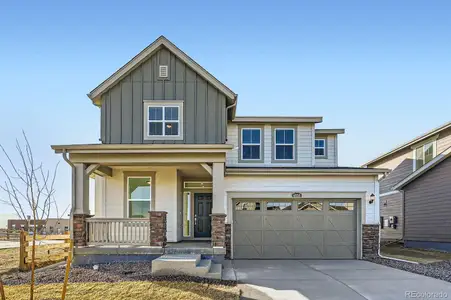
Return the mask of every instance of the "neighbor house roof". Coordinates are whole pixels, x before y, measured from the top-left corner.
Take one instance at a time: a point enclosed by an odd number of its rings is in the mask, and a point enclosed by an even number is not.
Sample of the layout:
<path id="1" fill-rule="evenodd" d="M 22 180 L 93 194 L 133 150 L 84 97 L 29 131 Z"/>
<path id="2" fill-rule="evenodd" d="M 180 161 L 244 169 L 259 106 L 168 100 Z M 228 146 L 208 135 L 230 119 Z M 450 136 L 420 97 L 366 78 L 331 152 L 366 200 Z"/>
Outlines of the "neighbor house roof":
<path id="1" fill-rule="evenodd" d="M 234 92 L 221 82 L 171 42 L 165 36 L 161 36 L 144 49 L 109 77 L 90 92 L 88 96 L 93 102 L 94 104 L 98 105 L 101 100 L 100 98 L 102 94 L 126 76 L 131 71 L 140 65 L 144 61 L 158 51 L 161 47 L 165 47 L 195 71 L 202 77 L 223 93 L 234 102 L 237 100 L 237 96 Z"/>
<path id="2" fill-rule="evenodd" d="M 406 148 L 410 147 L 415 144 L 421 141 L 440 133 L 440 132 L 449 128 L 451 128 L 451 122 L 448 122 L 430 131 L 411 140 L 406 143 L 403 144 L 398 146 L 386 153 L 362 165 L 362 167 L 365 167 L 375 163 Z"/>
<path id="3" fill-rule="evenodd" d="M 241 117 L 236 117 L 231 121 L 234 123 L 318 123 L 322 122 L 323 118 L 315 116 L 315 117 L 290 116 L 260 116 L 239 116 Z"/>
<path id="4" fill-rule="evenodd" d="M 422 175 L 441 163 L 442 162 L 447 158 L 451 156 L 451 146 L 444 151 L 438 155 L 433 159 L 429 162 L 411 174 L 392 188 L 394 190 L 399 190 L 401 189 Z"/>

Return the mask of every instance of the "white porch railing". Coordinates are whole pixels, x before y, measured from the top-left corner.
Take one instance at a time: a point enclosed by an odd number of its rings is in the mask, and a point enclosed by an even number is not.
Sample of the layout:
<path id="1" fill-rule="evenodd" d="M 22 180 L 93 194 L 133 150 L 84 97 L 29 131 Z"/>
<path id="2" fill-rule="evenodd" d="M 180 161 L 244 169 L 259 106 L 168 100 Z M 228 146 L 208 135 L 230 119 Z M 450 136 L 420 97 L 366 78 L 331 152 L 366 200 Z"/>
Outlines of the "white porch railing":
<path id="1" fill-rule="evenodd" d="M 98 245 L 119 244 L 129 244 L 150 245 L 150 221 L 147 219 L 136 219 L 114 218 L 90 218 L 86 220 L 87 222 L 87 226 L 88 244 Z"/>

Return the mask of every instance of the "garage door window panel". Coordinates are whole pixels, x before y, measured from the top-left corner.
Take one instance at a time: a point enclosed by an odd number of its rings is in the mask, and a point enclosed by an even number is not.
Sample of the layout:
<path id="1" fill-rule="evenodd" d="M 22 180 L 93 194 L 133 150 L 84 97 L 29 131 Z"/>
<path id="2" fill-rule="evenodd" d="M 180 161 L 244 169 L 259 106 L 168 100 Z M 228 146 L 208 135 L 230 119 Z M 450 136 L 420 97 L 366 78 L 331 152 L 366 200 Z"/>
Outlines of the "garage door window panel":
<path id="1" fill-rule="evenodd" d="M 241 201 L 237 201 L 235 205 L 235 210 L 240 211 L 260 211 L 260 202 L 251 202 Z"/>
<path id="2" fill-rule="evenodd" d="M 323 209 L 323 202 L 298 202 L 297 209 L 299 211 L 322 211 Z"/>
<path id="3" fill-rule="evenodd" d="M 292 202 L 267 202 L 267 206 L 266 207 L 268 211 L 291 211 L 292 209 Z"/>
<path id="4" fill-rule="evenodd" d="M 354 209 L 354 202 L 331 202 L 329 205 L 329 211 L 353 211 Z"/>

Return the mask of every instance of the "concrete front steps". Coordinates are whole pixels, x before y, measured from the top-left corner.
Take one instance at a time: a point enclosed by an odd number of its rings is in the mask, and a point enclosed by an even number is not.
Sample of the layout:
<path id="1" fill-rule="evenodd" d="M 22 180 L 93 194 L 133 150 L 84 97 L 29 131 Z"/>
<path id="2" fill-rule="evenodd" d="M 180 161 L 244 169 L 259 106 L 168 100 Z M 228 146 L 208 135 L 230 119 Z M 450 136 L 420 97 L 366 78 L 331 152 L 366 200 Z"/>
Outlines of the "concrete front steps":
<path id="1" fill-rule="evenodd" d="M 213 264 L 210 259 L 201 259 L 201 254 L 166 254 L 152 261 L 152 268 L 151 272 L 154 276 L 177 275 L 184 275 L 215 279 L 221 279 L 222 275 L 222 264 Z"/>

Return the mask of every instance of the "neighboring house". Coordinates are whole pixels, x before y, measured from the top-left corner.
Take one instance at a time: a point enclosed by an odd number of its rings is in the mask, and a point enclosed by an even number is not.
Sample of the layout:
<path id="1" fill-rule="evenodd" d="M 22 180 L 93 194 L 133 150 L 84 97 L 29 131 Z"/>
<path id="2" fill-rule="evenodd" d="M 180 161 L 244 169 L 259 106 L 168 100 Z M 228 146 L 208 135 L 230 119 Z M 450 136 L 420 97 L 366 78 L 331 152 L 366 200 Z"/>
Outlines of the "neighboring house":
<path id="1" fill-rule="evenodd" d="M 451 215 L 451 208 L 449 204 L 451 200 L 451 161 L 447 160 L 451 145 L 451 121 L 418 137 L 363 165 L 365 167 L 390 169 L 391 173 L 380 179 L 381 215 L 384 219 L 381 237 L 386 240 L 404 240 L 406 246 L 446 249 L 451 250 L 451 226 L 449 222 Z"/>
<path id="2" fill-rule="evenodd" d="M 38 226 L 38 231 L 42 233 L 43 231 L 47 234 L 62 234 L 69 231 L 69 219 L 49 218 L 46 220 L 39 220 L 36 222 Z M 13 230 L 18 230 L 22 229 L 26 231 L 34 229 L 34 220 L 29 220 L 31 221 L 20 219 L 8 219 L 8 229 Z"/>
<path id="3" fill-rule="evenodd" d="M 237 95 L 164 37 L 160 37 L 88 94 L 94 105 L 100 107 L 100 144 L 65 145 L 51 146 L 73 167 L 73 191 L 72 212 L 76 259 L 92 262 L 107 260 L 101 254 L 131 254 L 159 255 L 166 253 L 183 252 L 182 241 L 204 241 L 199 253 L 232 258 L 337 258 L 350 259 L 377 254 L 379 233 L 379 187 L 377 178 L 387 170 L 366 168 L 340 167 L 338 163 L 338 135 L 344 133 L 344 129 L 318 129 L 317 124 L 322 122 L 322 117 L 236 117 Z M 95 212 L 89 212 L 89 176 L 95 179 Z M 150 248 L 132 248 L 136 245 L 152 245 Z M 119 252 L 116 245 L 128 245 Z M 103 247 L 95 251 L 97 245 Z"/>

